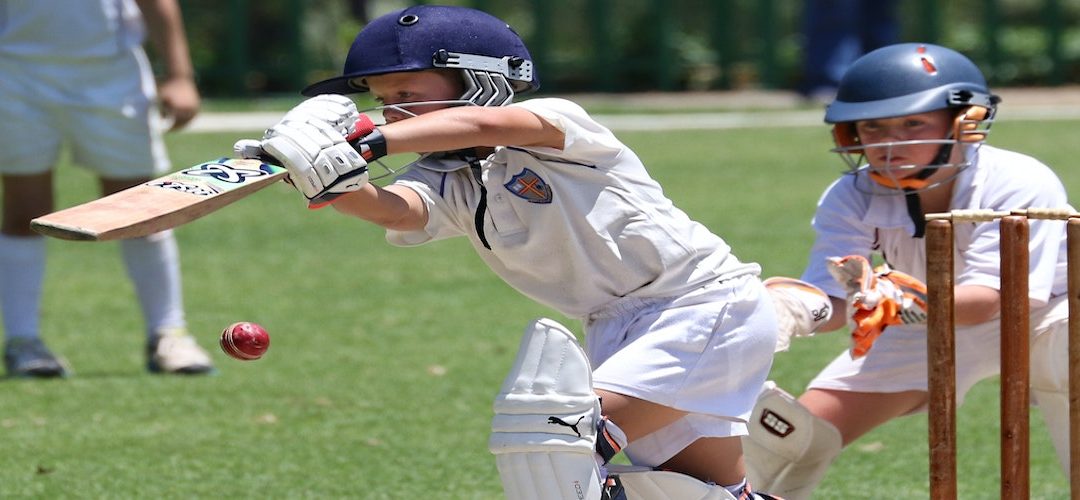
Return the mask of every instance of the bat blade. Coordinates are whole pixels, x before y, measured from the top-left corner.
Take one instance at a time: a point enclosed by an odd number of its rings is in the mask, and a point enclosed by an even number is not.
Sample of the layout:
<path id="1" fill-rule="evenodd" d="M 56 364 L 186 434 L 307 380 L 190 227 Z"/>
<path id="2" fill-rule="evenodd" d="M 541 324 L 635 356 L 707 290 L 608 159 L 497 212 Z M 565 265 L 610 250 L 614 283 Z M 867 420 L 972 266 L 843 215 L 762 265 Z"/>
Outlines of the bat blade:
<path id="1" fill-rule="evenodd" d="M 185 224 L 217 210 L 284 178 L 287 174 L 285 168 L 255 160 L 222 158 L 218 160 L 198 164 L 96 200 L 51 213 L 32 220 L 31 227 L 40 234 L 67 240 L 86 241 L 104 241 L 142 237 Z"/>

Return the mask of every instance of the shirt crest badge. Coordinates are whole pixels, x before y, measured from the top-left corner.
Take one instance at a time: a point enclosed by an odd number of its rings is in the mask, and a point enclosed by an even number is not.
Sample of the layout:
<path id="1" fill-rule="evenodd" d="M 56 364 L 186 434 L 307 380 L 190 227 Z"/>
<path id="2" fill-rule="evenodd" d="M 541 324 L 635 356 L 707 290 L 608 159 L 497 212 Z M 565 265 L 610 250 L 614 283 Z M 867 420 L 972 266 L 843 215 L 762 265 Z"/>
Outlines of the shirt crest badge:
<path id="1" fill-rule="evenodd" d="M 525 167 L 520 173 L 513 176 L 510 181 L 504 185 L 511 193 L 532 203 L 543 204 L 551 203 L 553 197 L 553 193 L 551 187 L 533 171 Z"/>

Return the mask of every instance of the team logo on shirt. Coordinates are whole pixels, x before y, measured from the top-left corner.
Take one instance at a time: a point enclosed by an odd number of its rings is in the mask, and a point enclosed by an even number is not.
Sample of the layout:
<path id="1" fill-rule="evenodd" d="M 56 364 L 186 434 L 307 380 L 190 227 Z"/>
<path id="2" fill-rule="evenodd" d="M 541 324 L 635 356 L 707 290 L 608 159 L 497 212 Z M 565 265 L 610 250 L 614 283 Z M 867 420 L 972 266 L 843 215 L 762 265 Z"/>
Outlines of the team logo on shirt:
<path id="1" fill-rule="evenodd" d="M 552 201 L 553 195 L 551 187 L 533 171 L 525 167 L 522 172 L 512 177 L 510 181 L 504 185 L 509 191 L 517 196 L 522 198 L 531 203 L 546 204 Z"/>

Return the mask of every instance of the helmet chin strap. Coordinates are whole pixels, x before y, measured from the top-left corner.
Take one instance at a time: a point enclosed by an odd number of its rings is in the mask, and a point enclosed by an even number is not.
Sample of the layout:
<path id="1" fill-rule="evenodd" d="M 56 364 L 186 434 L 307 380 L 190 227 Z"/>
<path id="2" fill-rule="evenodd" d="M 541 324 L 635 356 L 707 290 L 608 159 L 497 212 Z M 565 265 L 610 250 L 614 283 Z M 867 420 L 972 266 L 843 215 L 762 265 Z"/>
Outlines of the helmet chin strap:
<path id="1" fill-rule="evenodd" d="M 929 185 L 928 179 L 936 170 L 925 168 L 911 177 L 897 180 L 873 171 L 868 174 L 871 179 L 881 185 L 895 189 L 900 189 L 904 191 L 908 214 L 914 224 L 915 230 L 913 237 L 921 238 L 925 235 L 926 221 L 923 214 L 919 192 Z M 930 165 L 940 165 L 946 163 L 951 155 L 953 148 L 953 144 L 943 144 Z"/>

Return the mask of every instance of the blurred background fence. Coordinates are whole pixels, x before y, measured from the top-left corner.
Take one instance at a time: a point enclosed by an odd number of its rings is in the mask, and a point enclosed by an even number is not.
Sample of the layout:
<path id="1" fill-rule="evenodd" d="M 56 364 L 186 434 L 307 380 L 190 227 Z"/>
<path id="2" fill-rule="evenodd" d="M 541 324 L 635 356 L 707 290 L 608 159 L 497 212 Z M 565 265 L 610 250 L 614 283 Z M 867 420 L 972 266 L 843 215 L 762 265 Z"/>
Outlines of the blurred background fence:
<path id="1" fill-rule="evenodd" d="M 509 22 L 526 41 L 539 67 L 544 92 L 608 92 L 794 88 L 801 74 L 803 0 L 450 0 L 437 3 L 471 6 L 490 12 Z M 374 0 L 183 0 L 182 5 L 201 90 L 208 96 L 244 97 L 280 93 L 294 94 L 306 84 L 338 73 L 350 42 L 365 20 L 404 6 L 432 2 Z M 1049 86 L 1080 82 L 1080 0 L 900 0 L 901 41 L 924 41 L 942 44 L 964 52 L 982 67 L 993 86 Z"/>

